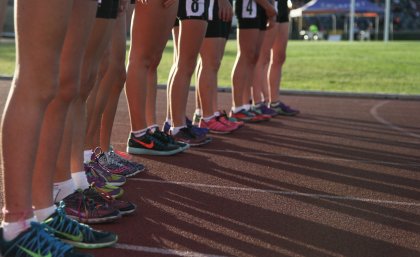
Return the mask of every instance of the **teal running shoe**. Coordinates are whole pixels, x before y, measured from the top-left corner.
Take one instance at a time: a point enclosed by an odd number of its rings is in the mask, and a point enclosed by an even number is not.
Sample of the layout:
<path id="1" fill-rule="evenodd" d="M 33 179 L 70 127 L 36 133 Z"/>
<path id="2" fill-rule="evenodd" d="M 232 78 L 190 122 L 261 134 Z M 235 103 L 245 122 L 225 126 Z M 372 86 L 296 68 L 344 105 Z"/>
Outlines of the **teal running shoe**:
<path id="1" fill-rule="evenodd" d="M 47 227 L 49 231 L 53 233 L 55 237 L 56 237 L 62 241 L 79 248 L 85 248 L 92 249 L 101 248 L 105 247 L 110 246 L 116 243 L 118 239 L 118 235 L 108 232 L 99 231 L 93 229 L 89 226 L 79 222 L 67 216 L 64 209 L 64 202 L 61 201 L 55 212 L 48 218 L 43 222 Z"/>
<path id="2" fill-rule="evenodd" d="M 47 231 L 48 229 L 45 224 L 41 224 L 33 221 L 30 228 L 23 232 L 14 239 L 10 241 L 6 241 L 3 237 L 3 229 L 0 227 L 0 255 L 4 257 L 93 257 L 92 255 L 88 254 L 74 252 L 72 246 L 61 241 L 52 235 Z"/>

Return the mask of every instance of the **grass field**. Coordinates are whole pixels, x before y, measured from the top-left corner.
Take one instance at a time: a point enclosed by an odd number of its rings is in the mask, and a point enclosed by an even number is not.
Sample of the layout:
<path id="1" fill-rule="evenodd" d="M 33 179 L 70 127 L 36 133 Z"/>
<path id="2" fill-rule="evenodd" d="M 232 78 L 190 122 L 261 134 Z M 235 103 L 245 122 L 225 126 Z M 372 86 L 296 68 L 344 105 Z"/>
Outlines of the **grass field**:
<path id="1" fill-rule="evenodd" d="M 288 57 L 283 70 L 283 77 L 282 88 L 292 90 L 336 91 L 345 92 L 384 93 L 401 94 L 420 94 L 420 44 L 416 42 L 391 42 L 386 44 L 382 42 L 316 42 L 290 41 L 287 53 Z M 224 87 L 229 87 L 231 70 L 236 56 L 236 41 L 230 40 L 227 45 L 225 55 L 219 75 L 219 86 Z M 14 47 L 12 43 L 1 43 L 0 48 L 0 75 L 12 75 L 14 66 Z M 159 84 L 166 84 L 168 74 L 172 61 L 172 41 L 169 41 L 159 68 Z"/>

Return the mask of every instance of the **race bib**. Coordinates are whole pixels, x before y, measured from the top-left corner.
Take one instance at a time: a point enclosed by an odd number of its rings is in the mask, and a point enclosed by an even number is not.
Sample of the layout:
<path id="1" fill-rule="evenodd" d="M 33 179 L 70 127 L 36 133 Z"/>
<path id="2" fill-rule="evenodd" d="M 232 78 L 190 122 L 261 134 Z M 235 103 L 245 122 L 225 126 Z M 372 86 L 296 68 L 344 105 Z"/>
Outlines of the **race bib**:
<path id="1" fill-rule="evenodd" d="M 216 0 L 210 0 L 209 4 L 208 13 L 208 20 L 210 21 L 214 20 L 213 19 L 214 5 L 215 1 Z"/>
<path id="2" fill-rule="evenodd" d="M 206 0 L 186 0 L 186 12 L 187 16 L 200 16 L 204 14 L 205 9 L 205 5 L 204 1 Z"/>
<path id="3" fill-rule="evenodd" d="M 245 0 L 243 1 L 242 10 L 242 18 L 256 18 L 257 16 L 257 5 L 255 1 L 253 0 Z"/>

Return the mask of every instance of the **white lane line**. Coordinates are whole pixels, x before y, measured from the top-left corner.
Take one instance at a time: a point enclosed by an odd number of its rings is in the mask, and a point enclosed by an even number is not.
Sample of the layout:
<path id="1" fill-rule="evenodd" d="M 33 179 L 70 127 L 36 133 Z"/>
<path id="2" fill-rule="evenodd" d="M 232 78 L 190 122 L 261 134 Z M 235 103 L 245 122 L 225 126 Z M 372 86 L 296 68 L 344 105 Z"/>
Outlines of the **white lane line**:
<path id="1" fill-rule="evenodd" d="M 420 163 L 410 162 L 412 163 L 402 163 L 382 161 L 371 160 L 361 159 L 351 159 L 332 157 L 310 156 L 294 155 L 290 155 L 271 153 L 261 153 L 253 151 L 245 152 L 247 151 L 236 151 L 224 149 L 225 150 L 217 149 L 206 149 L 202 148 L 198 150 L 201 152 L 216 152 L 231 153 L 247 155 L 272 156 L 290 158 L 302 159 L 306 159 L 326 161 L 351 162 L 355 162 L 377 164 L 389 165 L 402 166 L 410 166 L 415 167 L 420 166 Z M 119 143 L 117 142 L 112 145 L 117 145 L 126 146 L 126 143 Z"/>
<path id="2" fill-rule="evenodd" d="M 148 247 L 135 245 L 123 244 L 117 243 L 119 244 L 114 245 L 113 247 L 115 248 L 134 251 L 140 252 L 155 253 L 165 255 L 171 255 L 187 257 L 226 257 L 228 256 L 217 255 L 207 254 L 195 252 L 174 250 L 161 248 Z"/>
<path id="3" fill-rule="evenodd" d="M 378 113 L 378 109 L 384 105 L 389 103 L 391 101 L 382 101 L 371 108 L 370 113 L 377 121 L 387 126 L 404 134 L 410 136 L 420 139 L 420 135 L 408 131 L 398 126 L 397 126 L 381 117 Z"/>
<path id="4" fill-rule="evenodd" d="M 195 187 L 213 188 L 239 191 L 243 191 L 265 193 L 271 193 L 280 195 L 295 196 L 300 196 L 314 198 L 328 199 L 341 200 L 354 201 L 375 203 L 384 204 L 394 205 L 415 206 L 420 206 L 420 203 L 414 202 L 405 202 L 385 200 L 365 198 L 354 197 L 350 196 L 342 196 L 322 194 L 318 194 L 302 193 L 294 191 L 270 190 L 246 187 L 236 187 L 215 185 L 195 183 L 186 182 L 166 181 L 150 179 L 130 178 L 130 180 L 145 182 L 165 184 L 185 185 Z"/>
<path id="5" fill-rule="evenodd" d="M 380 161 L 361 159 L 350 159 L 334 157 L 330 157 L 310 156 L 294 155 L 290 155 L 271 153 L 248 152 L 240 151 L 227 150 L 211 149 L 205 149 L 203 148 L 199 150 L 201 151 L 208 152 L 223 152 L 252 155 L 271 156 L 285 157 L 290 158 L 302 159 L 323 160 L 328 161 L 351 162 L 370 163 L 377 164 L 381 164 L 401 166 L 420 166 L 420 163 L 414 163 L 416 162 L 408 163 L 400 163 L 392 162 Z"/>

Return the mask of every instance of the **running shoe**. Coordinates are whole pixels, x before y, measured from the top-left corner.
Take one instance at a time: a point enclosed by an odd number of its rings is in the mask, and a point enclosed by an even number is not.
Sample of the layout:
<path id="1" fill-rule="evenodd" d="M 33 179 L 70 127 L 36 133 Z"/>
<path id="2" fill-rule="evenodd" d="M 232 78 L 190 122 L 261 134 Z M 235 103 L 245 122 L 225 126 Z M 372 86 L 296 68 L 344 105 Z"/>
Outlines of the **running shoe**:
<path id="1" fill-rule="evenodd" d="M 220 112 L 220 117 L 226 119 L 228 122 L 235 123 L 238 127 L 239 128 L 243 126 L 244 126 L 244 122 L 243 121 L 239 121 L 239 120 L 233 117 L 229 117 L 226 112 L 225 110 L 221 111 Z M 223 120 L 222 121 L 223 123 Z"/>
<path id="2" fill-rule="evenodd" d="M 128 141 L 127 152 L 133 154 L 157 155 L 173 155 L 184 150 L 177 145 L 163 142 L 154 137 L 153 136 L 150 130 L 146 130 L 148 131 L 144 135 L 140 137 L 136 137 L 132 132 Z"/>
<path id="3" fill-rule="evenodd" d="M 117 162 L 114 162 L 108 158 L 106 154 L 104 153 L 100 147 L 97 147 L 93 152 L 91 158 L 91 162 L 98 163 L 100 167 L 101 166 L 103 170 L 107 171 L 112 174 L 114 174 L 125 177 L 125 174 L 130 174 L 136 171 L 131 166 L 127 166 Z"/>
<path id="4" fill-rule="evenodd" d="M 269 107 L 274 110 L 280 115 L 289 116 L 295 116 L 299 114 L 300 112 L 299 110 L 293 109 L 280 101 L 274 103 L 270 103 Z"/>
<path id="5" fill-rule="evenodd" d="M 89 184 L 94 184 L 98 191 L 103 192 L 110 195 L 114 198 L 118 198 L 122 196 L 124 192 L 122 188 L 108 184 L 107 182 L 103 180 L 103 178 L 99 176 L 95 176 L 91 168 L 88 167 L 87 171 L 86 169 L 86 173 L 87 179 Z"/>
<path id="6" fill-rule="evenodd" d="M 278 113 L 273 109 L 269 107 L 264 103 L 262 103 L 260 104 L 255 106 L 254 108 L 260 112 L 261 114 L 268 115 L 271 117 L 274 117 L 278 115 Z"/>
<path id="7" fill-rule="evenodd" d="M 170 144 L 174 144 L 179 146 L 182 150 L 183 151 L 187 150 L 190 146 L 189 144 L 181 142 L 175 141 L 175 140 L 172 135 L 166 133 L 161 131 L 159 128 L 156 128 L 152 135 L 152 136 L 165 143 Z"/>
<path id="8" fill-rule="evenodd" d="M 109 150 L 111 151 L 105 153 L 107 157 L 110 162 L 118 163 L 128 167 L 122 174 L 126 177 L 131 177 L 137 175 L 138 173 L 146 171 L 146 167 L 142 164 L 132 161 L 129 160 L 123 157 L 116 153 L 112 150 Z"/>
<path id="9" fill-rule="evenodd" d="M 97 202 L 92 199 L 88 197 L 84 194 L 84 190 L 79 189 L 72 194 L 64 198 L 63 201 L 65 205 L 64 209 L 68 217 L 70 217 L 80 222 L 87 223 L 100 223 L 111 222 L 121 218 L 121 213 L 115 209 L 111 206 L 102 202 Z"/>
<path id="10" fill-rule="evenodd" d="M 186 117 L 186 125 L 192 129 L 195 135 L 207 135 L 209 133 L 209 129 L 207 128 L 201 128 L 198 126 L 193 124 L 191 120 Z"/>
<path id="11" fill-rule="evenodd" d="M 64 202 L 60 202 L 60 203 L 55 212 L 42 223 L 46 225 L 49 232 L 52 232 L 54 236 L 64 242 L 79 248 L 85 248 L 92 249 L 101 248 L 105 247 L 110 246 L 116 243 L 118 239 L 117 235 L 109 232 L 105 232 L 93 229 L 89 226 L 81 223 L 67 216 L 64 210 Z"/>
<path id="12" fill-rule="evenodd" d="M 249 112 L 254 114 L 256 118 L 260 120 L 261 121 L 268 121 L 272 118 L 271 117 L 270 115 L 262 114 L 260 110 L 253 108 L 252 107 L 249 111 Z"/>
<path id="13" fill-rule="evenodd" d="M 61 241 L 48 232 L 46 225 L 35 222 L 32 222 L 30 228 L 29 228 L 20 234 L 14 239 L 10 241 L 6 241 L 3 237 L 3 228 L 0 228 L 0 255 L 4 257 L 54 257 L 93 257 L 91 254 L 79 253 L 73 251 L 73 246 L 72 246 Z"/>
<path id="14" fill-rule="evenodd" d="M 194 134 L 194 132 L 191 127 L 187 126 L 179 130 L 178 134 L 173 135 L 175 141 L 182 142 L 188 144 L 192 146 L 199 146 L 204 145 L 210 142 L 211 140 L 212 139 L 208 139 L 205 135 L 200 135 Z"/>
<path id="15" fill-rule="evenodd" d="M 257 116 L 253 113 L 244 109 L 241 109 L 239 112 L 235 113 L 232 110 L 230 113 L 230 117 L 234 118 L 240 121 L 245 122 L 253 123 L 260 122 L 262 121 L 261 117 Z"/>
<path id="16" fill-rule="evenodd" d="M 108 205 L 113 208 L 119 211 L 121 215 L 127 215 L 133 213 L 136 209 L 136 205 L 128 201 L 118 200 L 117 200 L 113 198 L 109 195 L 105 193 L 101 192 L 98 191 L 96 187 L 93 185 L 83 191 L 83 194 L 90 199 L 92 199 L 96 202 L 101 204 Z"/>
<path id="17" fill-rule="evenodd" d="M 113 186 L 121 186 L 125 184 L 126 182 L 126 177 L 121 175 L 114 174 L 106 170 L 96 161 L 92 161 L 84 164 L 84 168 L 86 173 L 89 173 L 89 177 L 88 182 L 91 183 L 99 180 Z"/>
<path id="18" fill-rule="evenodd" d="M 208 128 L 211 133 L 220 134 L 228 134 L 232 132 L 238 128 L 236 124 L 225 122 L 225 123 L 220 121 L 219 118 L 220 117 L 215 117 L 208 121 L 207 122 L 202 119 L 201 120 L 199 124 L 199 127 L 204 128 Z"/>

